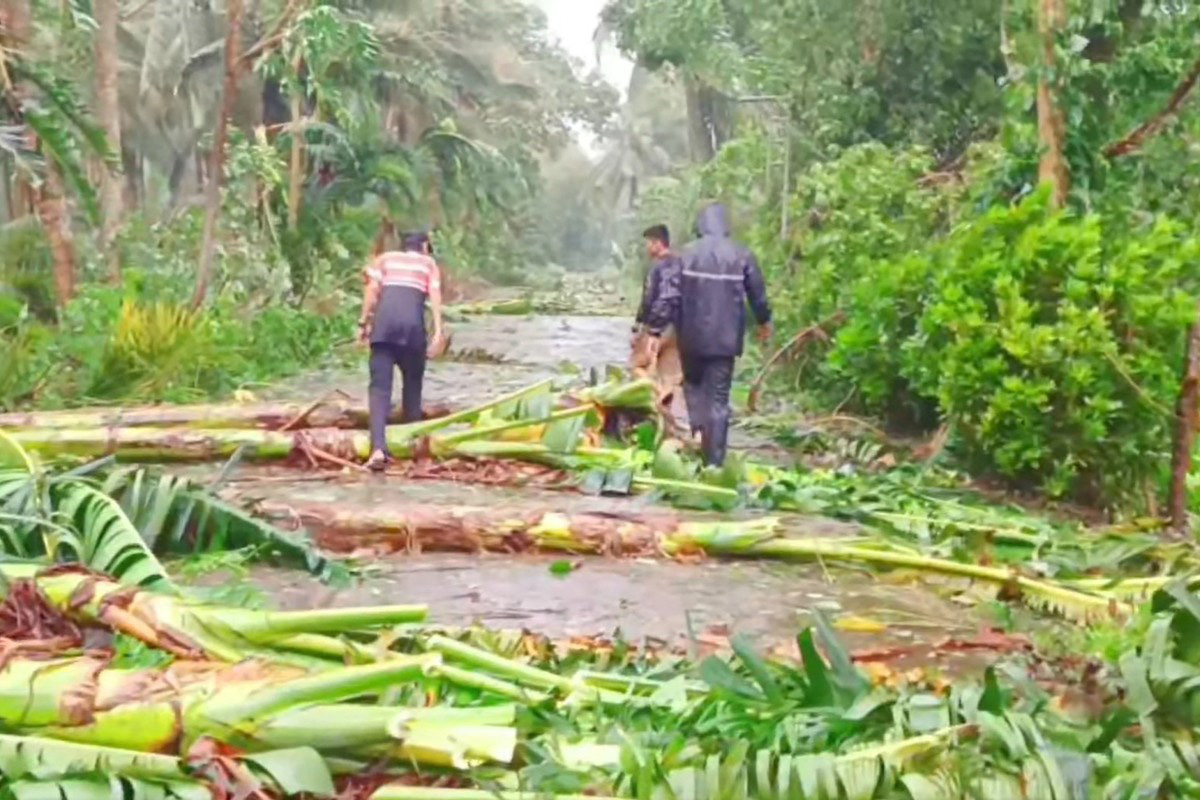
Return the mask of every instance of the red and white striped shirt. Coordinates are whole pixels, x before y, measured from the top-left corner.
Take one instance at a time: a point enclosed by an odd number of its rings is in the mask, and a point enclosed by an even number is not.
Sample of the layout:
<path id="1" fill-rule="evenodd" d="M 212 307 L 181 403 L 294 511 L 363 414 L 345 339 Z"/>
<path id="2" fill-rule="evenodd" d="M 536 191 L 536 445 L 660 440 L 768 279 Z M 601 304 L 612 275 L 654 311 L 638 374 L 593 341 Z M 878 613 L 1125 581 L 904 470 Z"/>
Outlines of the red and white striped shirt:
<path id="1" fill-rule="evenodd" d="M 440 289 L 440 268 L 432 257 L 414 252 L 393 251 L 380 254 L 366 270 L 366 277 L 368 281 L 384 287 L 391 286 L 401 286 L 415 289 L 429 295 L 433 289 Z"/>

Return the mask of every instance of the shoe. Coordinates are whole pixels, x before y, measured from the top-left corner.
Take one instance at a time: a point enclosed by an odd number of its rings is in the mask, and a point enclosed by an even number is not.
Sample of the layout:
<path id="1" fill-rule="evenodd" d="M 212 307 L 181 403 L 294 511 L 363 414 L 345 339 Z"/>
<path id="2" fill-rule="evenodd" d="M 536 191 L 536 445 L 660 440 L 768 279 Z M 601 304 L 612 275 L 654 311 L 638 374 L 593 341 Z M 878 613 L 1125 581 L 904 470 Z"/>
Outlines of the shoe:
<path id="1" fill-rule="evenodd" d="M 367 461 L 365 467 L 373 472 L 380 473 L 385 471 L 390 460 L 387 454 L 382 450 L 375 450 Z"/>

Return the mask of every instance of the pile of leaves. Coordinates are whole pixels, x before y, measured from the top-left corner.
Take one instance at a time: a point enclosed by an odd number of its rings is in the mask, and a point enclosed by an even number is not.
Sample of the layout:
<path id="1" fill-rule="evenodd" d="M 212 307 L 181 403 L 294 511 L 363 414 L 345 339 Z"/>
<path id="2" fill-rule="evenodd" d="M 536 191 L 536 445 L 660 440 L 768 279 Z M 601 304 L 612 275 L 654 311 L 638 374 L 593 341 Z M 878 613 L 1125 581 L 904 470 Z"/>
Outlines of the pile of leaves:
<path id="1" fill-rule="evenodd" d="M 85 569 L 0 566 L 6 603 L 0 607 L 0 697 L 15 698 L 0 735 L 0 782 L 18 798 L 49 791 L 69 800 L 96 796 L 118 786 L 125 797 L 335 796 L 339 787 L 367 785 L 376 800 L 592 795 L 640 800 L 730 797 L 923 800 L 966 796 L 1074 800 L 1096 797 L 1200 797 L 1200 779 L 1191 733 L 1197 725 L 1192 694 L 1200 676 L 1200 599 L 1177 583 L 1155 597 L 1128 629 L 1115 662 L 1095 656 L 1056 666 L 1026 654 L 994 665 L 980 678 L 949 683 L 933 674 L 859 670 L 822 616 L 797 639 L 794 659 L 763 658 L 745 638 L 698 663 L 621 643 L 598 647 L 478 630 L 447 632 L 423 624 L 421 606 L 278 613 L 200 604 L 165 588 L 151 590 L 121 585 Z"/>

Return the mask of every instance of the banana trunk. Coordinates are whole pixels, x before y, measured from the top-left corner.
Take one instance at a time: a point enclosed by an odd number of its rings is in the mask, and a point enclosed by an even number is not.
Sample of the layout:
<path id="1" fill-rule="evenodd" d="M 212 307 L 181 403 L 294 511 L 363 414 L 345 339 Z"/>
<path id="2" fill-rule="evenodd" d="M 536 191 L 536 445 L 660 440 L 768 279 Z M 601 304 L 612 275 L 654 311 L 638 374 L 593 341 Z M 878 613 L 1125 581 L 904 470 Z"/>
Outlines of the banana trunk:
<path id="1" fill-rule="evenodd" d="M 231 666 L 208 662 L 177 662 L 164 669 L 127 670 L 106 668 L 103 661 L 84 657 L 47 662 L 13 658 L 0 671 L 0 713 L 8 725 L 23 732 L 64 741 L 150 753 L 183 753 L 199 738 L 208 737 L 256 751 L 277 749 L 270 743 L 293 740 L 272 734 L 272 725 L 310 725 L 323 716 L 326 722 L 307 731 L 309 740 L 280 746 L 338 746 L 341 729 L 329 726 L 334 718 L 357 722 L 356 738 L 345 743 L 353 747 L 405 742 L 411 730 L 445 729 L 470 724 L 450 717 L 423 716 L 402 710 L 345 705 L 345 700 L 374 695 L 426 677 L 441 661 L 436 653 L 419 656 L 392 658 L 377 664 L 347 667 L 314 674 L 282 666 L 251 662 Z M 480 716 L 486 721 L 512 716 L 501 711 L 499 716 Z M 299 720 L 287 721 L 291 712 L 301 712 Z"/>
<path id="2" fill-rule="evenodd" d="M 289 425 L 291 429 L 323 428 L 362 429 L 368 425 L 368 414 L 365 406 L 346 400 L 332 400 L 313 404 L 288 403 L 222 404 L 112 408 L 91 408 L 63 411 L 0 414 L 0 428 L 13 429 L 157 428 L 277 430 Z M 397 424 L 402 422 L 400 410 L 395 408 L 389 422 Z M 426 417 L 434 417 L 434 410 L 426 410 Z"/>
<path id="3" fill-rule="evenodd" d="M 25 450 L 47 457 L 67 456 L 82 459 L 94 459 L 112 455 L 123 461 L 135 463 L 182 463 L 226 460 L 240 450 L 245 461 L 281 461 L 302 459 L 306 453 L 329 454 L 346 460 L 365 459 L 370 453 L 370 439 L 365 432 L 327 428 L 290 432 L 230 429 L 226 430 L 179 428 L 53 428 L 45 429 L 16 429 L 8 435 Z M 425 439 L 431 425 L 424 423 L 389 427 L 386 434 L 391 455 L 401 459 L 427 455 L 436 458 L 509 458 L 559 466 L 572 466 L 590 461 L 602 465 L 618 465 L 624 453 L 592 448 L 574 448 L 569 452 L 559 452 L 547 444 L 518 441 L 484 441 L 489 436 L 513 438 L 516 431 L 531 430 L 542 440 L 560 423 L 587 417 L 593 408 L 582 406 L 546 415 L 542 418 L 500 423 Z"/>
<path id="4" fill-rule="evenodd" d="M 183 658 L 213 659 L 234 663 L 256 656 L 278 656 L 266 649 L 274 641 L 295 636 L 370 630 L 423 621 L 428 608 L 418 605 L 330 609 L 290 612 L 261 611 L 186 603 L 177 597 L 124 586 L 100 576 L 76 571 L 37 575 L 25 566 L 2 565 L 0 575 L 9 581 L 32 578 L 51 605 L 67 616 L 85 623 L 104 625 Z M 314 666 L 329 666 L 327 661 L 310 663 Z"/>
<path id="5" fill-rule="evenodd" d="M 740 522 L 692 522 L 671 511 L 649 511 L 617 515 L 598 513 L 557 513 L 529 507 L 500 507 L 440 506 L 417 503 L 368 508 L 329 504 L 261 502 L 256 511 L 275 524 L 284 526 L 299 520 L 323 549 L 335 552 L 351 552 L 365 547 L 383 551 L 470 552 L 506 553 L 532 551 L 563 552 L 603 555 L 658 555 L 669 541 L 694 536 L 698 525 L 725 531 L 728 536 L 739 537 L 749 531 L 774 533 L 778 524 L 775 519 Z"/>

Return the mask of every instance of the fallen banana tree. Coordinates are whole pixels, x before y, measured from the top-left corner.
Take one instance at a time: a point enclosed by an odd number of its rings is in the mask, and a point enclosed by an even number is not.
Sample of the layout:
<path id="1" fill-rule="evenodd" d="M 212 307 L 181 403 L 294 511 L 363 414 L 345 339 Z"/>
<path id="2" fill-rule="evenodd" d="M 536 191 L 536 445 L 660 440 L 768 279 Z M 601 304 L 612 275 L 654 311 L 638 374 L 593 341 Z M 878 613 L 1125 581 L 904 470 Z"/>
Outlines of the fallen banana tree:
<path id="1" fill-rule="evenodd" d="M 423 506 L 365 509 L 261 503 L 256 511 L 268 520 L 300 527 L 317 535 L 321 546 L 343 552 L 365 549 L 520 552 L 533 550 L 618 555 L 643 555 L 700 553 L 719 556 L 838 561 L 919 570 L 986 582 L 1023 598 L 1032 605 L 1085 622 L 1131 615 L 1130 600 L 1148 592 L 1144 580 L 1125 588 L 1118 579 L 1103 587 L 1045 579 L 1016 568 L 989 567 L 931 556 L 875 541 L 830 541 L 781 537 L 777 519 L 761 518 L 741 522 L 689 520 L 667 512 L 633 515 L 548 513 L 543 510 Z M 169 579 L 145 540 L 162 541 L 177 551 L 188 540 L 211 548 L 261 542 L 321 575 L 332 567 L 308 547 L 306 536 L 290 536 L 273 525 L 250 521 L 241 511 L 183 490 L 170 477 L 160 478 L 151 490 L 145 473 L 119 473 L 103 489 L 67 476 L 60 491 L 50 479 L 48 498 L 63 497 L 62 515 L 32 521 L 28 511 L 17 525 L 0 522 L 0 539 L 8 539 L 10 554 L 29 556 L 27 544 L 33 537 L 45 544 L 33 554 L 55 554 L 65 540 L 76 557 L 120 573 L 125 580 L 141 585 L 164 585 Z M 546 420 L 500 422 L 425 440 L 433 452 L 492 456 L 501 451 L 511 457 L 577 466 L 581 458 L 611 469 L 626 463 L 628 453 L 577 446 L 587 405 L 554 413 Z M 0 500 L 28 496 L 37 479 L 27 470 L 0 471 Z M 222 534 L 205 536 L 204 526 L 223 514 L 236 531 L 251 530 L 252 536 L 239 539 Z M 543 439 L 537 443 L 472 440 L 472 436 L 496 437 L 531 431 Z M 64 515 L 86 532 L 83 536 L 61 527 Z M 25 452 L 10 439 L 2 438 L 18 456 Z"/>
<path id="2" fill-rule="evenodd" d="M 596 387 L 574 393 L 553 394 L 548 380 L 475 407 L 417 423 L 388 427 L 388 445 L 395 458 L 479 456 L 524 458 L 542 463 L 565 464 L 577 455 L 608 465 L 620 460 L 620 455 L 597 447 L 606 416 L 621 409 L 650 414 L 654 408 L 654 387 L 650 380 Z M 117 426 L 103 427 L 12 428 L 6 435 L 23 449 L 45 457 L 71 457 L 89 460 L 111 455 L 128 462 L 190 462 L 228 459 L 236 453 L 253 462 L 322 457 L 336 462 L 364 459 L 370 451 L 367 433 L 328 427 L 289 431 L 230 428 Z M 524 444 L 505 452 L 505 444 Z M 468 427 L 446 431 L 462 424 Z"/>
<path id="3" fill-rule="evenodd" d="M 295 502 L 259 501 L 253 510 L 275 524 L 303 527 L 324 550 L 347 553 L 363 550 L 390 552 L 485 552 L 508 553 L 539 552 L 638 557 L 695 555 L 827 562 L 913 570 L 991 584 L 1036 608 L 1084 623 L 1132 616 L 1133 607 L 1127 598 L 1145 596 L 1148 583 L 1143 579 L 1132 579 L 1128 588 L 1120 578 L 1101 581 L 1057 581 L 1029 575 L 1016 568 L 991 567 L 934 557 L 889 545 L 876 538 L 818 539 L 787 536 L 776 517 L 760 517 L 741 521 L 690 519 L 668 512 L 618 513 L 552 513 L 533 507 L 480 507 L 393 503 L 372 508 Z"/>
<path id="4" fill-rule="evenodd" d="M 54 429 L 116 428 L 197 428 L 211 430 L 238 429 L 289 430 L 309 428 L 339 428 L 358 429 L 368 427 L 368 412 L 366 406 L 340 397 L 329 397 L 310 404 L 292 403 L 269 403 L 189 405 L 173 405 L 121 408 L 86 408 L 63 411 L 28 412 L 0 414 L 0 428 L 41 430 Z M 430 408 L 425 411 L 426 418 L 436 418 L 444 415 L 443 410 Z M 402 423 L 401 410 L 396 408 L 388 422 L 395 424 Z"/>
<path id="5" fill-rule="evenodd" d="M 509 299 L 484 301 L 446 306 L 445 312 L 449 317 L 462 316 L 491 315 L 522 316 L 531 314 L 534 310 L 534 305 L 532 300 L 529 296 Z"/>
<path id="6" fill-rule="evenodd" d="M 191 428 L 207 430 L 247 429 L 286 430 L 321 428 L 365 429 L 368 424 L 368 408 L 341 395 L 331 393 L 311 403 L 238 403 L 199 405 L 174 405 L 122 408 L 89 408 L 58 411 L 24 412 L 0 414 L 0 429 L 16 430 L 20 429 L 43 430 L 101 428 Z M 430 430 L 460 422 L 472 422 L 488 412 L 506 416 L 515 414 L 523 402 L 544 400 L 551 397 L 552 381 L 544 380 L 484 403 L 452 413 L 442 409 L 426 409 L 425 418 Z M 400 407 L 395 407 L 389 423 L 402 423 Z"/>
<path id="7" fill-rule="evenodd" d="M 798 638 L 799 663 L 768 662 L 735 638 L 733 659 L 640 666 L 627 660 L 561 662 L 533 648 L 506 655 L 489 646 L 487 631 L 454 637 L 406 626 L 403 636 L 388 635 L 389 622 L 409 613 L 342 610 L 336 639 L 330 611 L 301 616 L 190 604 L 154 591 L 129 589 L 82 570 L 42 572 L 37 565 L 3 565 L 5 602 L 0 609 L 0 649 L 11 655 L 0 666 L 0 785 L 18 798 L 72 800 L 119 796 L 131 800 L 324 797 L 355 790 L 376 800 L 508 800 L 669 797 L 722 798 L 951 798 L 979 796 L 1081 800 L 1138 780 L 1158 787 L 1160 796 L 1184 796 L 1195 769 L 1174 749 L 1192 744 L 1171 739 L 1200 669 L 1186 622 L 1200 607 L 1193 596 L 1175 586 L 1182 607 L 1156 615 L 1145 635 L 1147 654 L 1127 653 L 1121 660 L 1122 683 L 1097 699 L 1119 712 L 1129 704 L 1142 710 L 1142 726 L 1081 730 L 1031 685 L 1013 693 L 990 671 L 979 686 L 902 690 L 876 684 L 855 668 L 822 617 Z M 181 603 L 208 627 L 260 648 L 235 662 L 191 658 L 153 667 L 116 668 L 106 656 L 35 651 L 31 615 L 47 630 L 87 624 L 138 638 L 105 608 L 162 610 Z M 342 665 L 335 656 L 294 664 L 289 645 L 299 635 L 353 643 L 368 663 Z M 797 743 L 779 746 L 779 731 L 804 731 Z M 26 628 L 7 612 L 19 598 Z M 1086 776 L 1076 794 L 1066 776 Z M 149 636 L 140 640 L 156 650 L 163 639 Z"/>
<path id="8" fill-rule="evenodd" d="M 155 428 L 112 428 L 108 429 L 18 429 L 9 433 L 12 440 L 28 451 L 46 457 L 69 457 L 86 460 L 114 456 L 120 461 L 134 463 L 183 463 L 227 460 L 237 454 L 246 461 L 301 461 L 310 456 L 314 461 L 353 462 L 370 454 L 370 439 L 365 432 L 325 428 L 292 432 Z M 462 457 L 515 458 L 553 465 L 569 464 L 573 455 L 591 457 L 605 464 L 620 462 L 620 452 L 597 447 L 557 447 L 544 441 L 558 436 L 583 436 L 584 424 L 557 425 L 595 413 L 591 407 L 580 406 L 533 419 L 491 424 L 434 437 L 426 423 L 390 427 L 387 432 L 388 448 L 395 459 L 431 457 L 440 459 Z M 534 442 L 511 441 L 523 434 L 536 438 Z M 594 436 L 599 431 L 595 421 L 586 427 Z"/>
<path id="9" fill-rule="evenodd" d="M 480 552 L 513 553 L 538 551 L 617 556 L 652 556 L 662 554 L 665 543 L 698 525 L 713 524 L 729 531 L 777 527 L 774 519 L 739 522 L 706 523 L 687 520 L 669 510 L 632 513 L 585 512 L 564 514 L 526 506 L 492 507 L 452 506 L 392 502 L 385 506 L 365 507 L 337 504 L 259 501 L 249 505 L 255 513 L 275 525 L 307 530 L 322 549 L 335 553 L 348 553 L 365 549 L 381 552 Z M 239 501 L 238 493 L 230 493 L 235 502 Z"/>
<path id="10" fill-rule="evenodd" d="M 36 563 L 0 564 L 0 575 L 6 600 L 33 609 L 42 601 L 51 612 L 79 624 L 104 626 L 179 657 L 220 660 L 235 663 L 258 653 L 260 647 L 280 639 L 400 625 L 424 620 L 428 609 L 421 605 L 385 606 L 288 612 L 275 612 L 221 607 L 189 602 L 177 595 L 128 585 L 71 565 L 46 570 Z M 23 596 L 16 593 L 19 587 L 36 578 L 36 591 Z"/>

